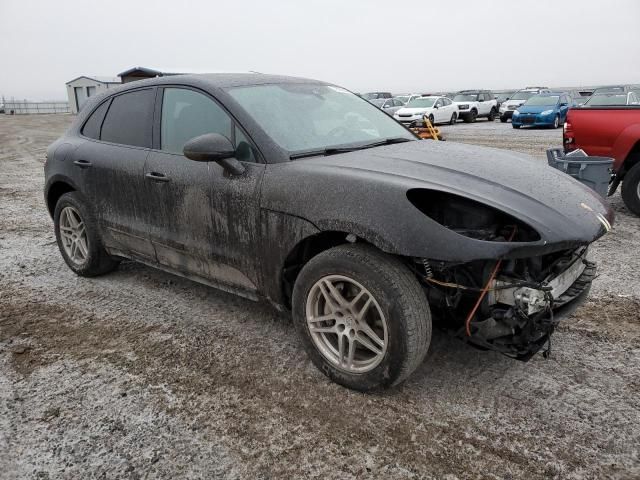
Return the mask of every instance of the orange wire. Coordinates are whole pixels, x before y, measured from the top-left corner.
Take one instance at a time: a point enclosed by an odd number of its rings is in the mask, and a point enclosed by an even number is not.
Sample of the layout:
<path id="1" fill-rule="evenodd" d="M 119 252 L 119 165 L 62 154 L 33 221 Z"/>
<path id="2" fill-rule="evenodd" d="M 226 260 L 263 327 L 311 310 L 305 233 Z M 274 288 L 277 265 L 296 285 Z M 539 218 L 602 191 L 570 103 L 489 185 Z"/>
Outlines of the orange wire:
<path id="1" fill-rule="evenodd" d="M 497 274 L 502 262 L 502 259 L 499 259 L 496 264 L 486 284 L 482 290 L 478 299 L 472 310 L 470 312 L 465 322 L 466 335 L 471 337 L 470 325 L 472 319 L 484 298 L 489 290 L 491 284 Z M 515 236 L 517 228 L 515 225 L 513 230 L 508 241 L 511 242 Z"/>

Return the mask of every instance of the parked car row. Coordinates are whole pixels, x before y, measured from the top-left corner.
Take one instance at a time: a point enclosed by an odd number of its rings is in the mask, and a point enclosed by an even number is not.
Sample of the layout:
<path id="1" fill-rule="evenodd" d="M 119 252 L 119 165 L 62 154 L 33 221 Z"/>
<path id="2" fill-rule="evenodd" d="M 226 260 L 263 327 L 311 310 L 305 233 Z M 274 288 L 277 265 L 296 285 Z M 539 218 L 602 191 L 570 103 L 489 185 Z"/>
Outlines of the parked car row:
<path id="1" fill-rule="evenodd" d="M 498 115 L 503 124 L 511 119 L 514 130 L 526 126 L 559 128 L 565 121 L 568 110 L 573 107 L 592 106 L 640 105 L 640 87 L 625 85 L 613 85 L 596 88 L 590 96 L 585 96 L 586 92 L 576 90 L 564 91 L 551 91 L 548 87 L 532 86 L 516 91 L 462 90 L 456 93 L 420 94 L 407 94 L 394 96 L 389 92 L 371 92 L 360 95 L 402 123 L 407 125 L 426 117 L 434 124 L 443 123 L 455 124 L 459 120 L 469 123 L 474 122 L 479 118 L 486 118 L 492 122 Z"/>

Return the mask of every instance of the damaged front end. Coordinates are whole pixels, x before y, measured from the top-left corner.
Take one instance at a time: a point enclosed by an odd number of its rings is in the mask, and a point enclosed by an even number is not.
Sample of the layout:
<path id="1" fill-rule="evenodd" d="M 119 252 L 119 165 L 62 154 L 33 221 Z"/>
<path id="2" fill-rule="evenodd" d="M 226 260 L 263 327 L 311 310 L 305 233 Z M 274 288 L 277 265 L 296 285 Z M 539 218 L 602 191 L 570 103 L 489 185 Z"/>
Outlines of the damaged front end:
<path id="1" fill-rule="evenodd" d="M 511 357 L 524 361 L 528 360 L 548 343 L 550 336 L 561 319 L 572 313 L 587 295 L 596 272 L 595 264 L 587 259 L 587 247 L 572 250 L 568 250 L 542 256 L 504 261 L 479 261 L 466 264 L 451 264 L 422 259 L 423 281 L 436 320 L 459 337 L 479 347 L 498 351 Z"/>

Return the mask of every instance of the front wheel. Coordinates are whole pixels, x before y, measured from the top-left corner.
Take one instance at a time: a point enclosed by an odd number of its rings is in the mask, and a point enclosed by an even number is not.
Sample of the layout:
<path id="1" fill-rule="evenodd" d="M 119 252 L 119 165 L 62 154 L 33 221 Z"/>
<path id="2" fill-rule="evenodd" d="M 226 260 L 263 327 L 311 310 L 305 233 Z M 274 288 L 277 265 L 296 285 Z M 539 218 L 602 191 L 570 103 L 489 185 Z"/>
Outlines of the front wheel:
<path id="1" fill-rule="evenodd" d="M 559 128 L 560 124 L 560 116 L 558 115 L 556 115 L 554 119 L 553 128 L 555 129 Z"/>
<path id="2" fill-rule="evenodd" d="M 54 213 L 54 226 L 57 243 L 60 251 L 69 268 L 79 275 L 89 277 L 104 274 L 116 268 L 119 261 L 108 255 L 102 244 L 96 221 L 90 209 L 86 204 L 83 197 L 77 192 L 70 192 L 61 196 L 56 205 Z"/>
<path id="3" fill-rule="evenodd" d="M 520 125 L 514 124 L 512 122 L 512 127 L 515 129 L 520 129 Z"/>
<path id="4" fill-rule="evenodd" d="M 503 116 L 502 117 L 501 115 L 500 120 L 502 123 L 506 123 L 508 120 L 509 119 Z"/>
<path id="5" fill-rule="evenodd" d="M 630 169 L 626 174 L 622 182 L 621 195 L 624 202 L 628 209 L 640 217 L 640 163 L 638 163 Z"/>
<path id="6" fill-rule="evenodd" d="M 435 120 L 433 114 L 430 114 L 428 118 L 430 123 L 431 123 L 432 126 L 435 125 Z"/>
<path id="7" fill-rule="evenodd" d="M 488 121 L 492 122 L 495 120 L 497 112 L 496 111 L 493 107 L 490 112 L 488 117 Z"/>
<path id="8" fill-rule="evenodd" d="M 426 296 L 420 284 L 412 272 L 396 258 L 364 245 L 342 245 L 323 252 L 311 259 L 302 269 L 294 287 L 292 302 L 294 323 L 306 350 L 316 367 L 335 382 L 352 389 L 363 391 L 396 385 L 406 379 L 425 358 L 431 338 L 431 315 Z"/>

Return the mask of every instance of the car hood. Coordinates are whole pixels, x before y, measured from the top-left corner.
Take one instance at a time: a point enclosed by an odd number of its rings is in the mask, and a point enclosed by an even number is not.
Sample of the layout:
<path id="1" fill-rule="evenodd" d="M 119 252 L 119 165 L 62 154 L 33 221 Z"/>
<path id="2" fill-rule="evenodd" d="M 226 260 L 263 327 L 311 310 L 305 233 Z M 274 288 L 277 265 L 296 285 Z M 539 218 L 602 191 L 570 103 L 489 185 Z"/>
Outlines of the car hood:
<path id="1" fill-rule="evenodd" d="M 428 107 L 412 108 L 402 107 L 401 109 L 396 112 L 399 114 L 420 114 L 432 111 L 432 107 Z"/>
<path id="2" fill-rule="evenodd" d="M 608 231 L 614 214 L 601 197 L 569 176 L 548 166 L 544 161 L 508 151 L 447 142 L 415 141 L 323 157 L 313 157 L 282 164 L 270 165 L 265 177 L 263 206 L 271 210 L 282 211 L 310 220 L 323 229 L 331 226 L 333 219 L 342 220 L 346 219 L 385 241 L 380 243 L 389 250 L 406 255 L 445 259 L 468 260 L 474 258 L 492 258 L 497 255 L 526 256 L 537 250 L 538 254 L 590 243 Z M 441 227 L 416 209 L 406 198 L 407 190 L 416 188 L 438 190 L 466 197 L 498 209 L 524 222 L 540 233 L 540 241 L 507 246 L 500 242 L 471 241 L 458 243 L 460 250 L 454 254 L 450 252 L 461 236 L 450 231 L 453 236 L 442 234 L 437 241 L 431 239 L 433 230 Z"/>
<path id="3" fill-rule="evenodd" d="M 557 108 L 557 105 L 535 106 L 526 106 L 526 105 L 518 108 L 519 113 L 524 113 L 537 114 L 547 110 L 554 110 L 554 112 Z"/>

